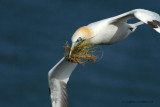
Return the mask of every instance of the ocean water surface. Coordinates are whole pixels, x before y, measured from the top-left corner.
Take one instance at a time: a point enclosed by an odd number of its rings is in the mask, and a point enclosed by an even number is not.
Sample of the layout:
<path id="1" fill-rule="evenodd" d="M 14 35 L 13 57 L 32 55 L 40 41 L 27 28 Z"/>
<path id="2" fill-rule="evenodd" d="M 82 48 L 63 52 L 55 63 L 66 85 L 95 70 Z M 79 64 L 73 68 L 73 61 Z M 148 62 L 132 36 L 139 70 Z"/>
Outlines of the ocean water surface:
<path id="1" fill-rule="evenodd" d="M 107 18 L 129 11 L 136 8 L 142 8 L 154 11 L 160 14 L 160 1 L 156 0 L 152 1 L 140 0 L 129 1 L 125 0 L 103 0 L 99 1 L 95 0 L 90 1 L 80 0 L 0 0 L 0 14 L 1 12 L 0 21 L 0 107 L 51 107 L 50 97 L 48 90 L 48 77 L 47 79 L 48 71 L 64 56 L 64 46 L 66 41 L 70 42 L 70 39 L 75 30 L 80 27 L 88 24 L 92 22 Z M 125 40 L 114 45 L 106 46 L 100 46 L 104 53 L 103 58 L 95 63 L 88 63 L 83 66 L 79 65 L 72 74 L 67 87 L 68 89 L 68 93 L 69 107 L 160 107 L 160 77 L 159 79 L 160 71 L 160 34 L 159 34 L 148 26 L 144 25 L 139 27 L 136 31 Z"/>

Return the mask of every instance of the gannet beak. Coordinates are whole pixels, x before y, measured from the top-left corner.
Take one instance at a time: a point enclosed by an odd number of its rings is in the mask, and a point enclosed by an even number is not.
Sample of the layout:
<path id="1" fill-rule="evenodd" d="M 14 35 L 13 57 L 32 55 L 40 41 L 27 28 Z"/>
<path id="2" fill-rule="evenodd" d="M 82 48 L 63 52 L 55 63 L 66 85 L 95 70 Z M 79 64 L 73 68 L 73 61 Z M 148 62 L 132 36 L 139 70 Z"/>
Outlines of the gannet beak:
<path id="1" fill-rule="evenodd" d="M 76 44 L 75 42 L 72 42 L 72 44 L 69 56 L 70 57 L 74 48 Z"/>

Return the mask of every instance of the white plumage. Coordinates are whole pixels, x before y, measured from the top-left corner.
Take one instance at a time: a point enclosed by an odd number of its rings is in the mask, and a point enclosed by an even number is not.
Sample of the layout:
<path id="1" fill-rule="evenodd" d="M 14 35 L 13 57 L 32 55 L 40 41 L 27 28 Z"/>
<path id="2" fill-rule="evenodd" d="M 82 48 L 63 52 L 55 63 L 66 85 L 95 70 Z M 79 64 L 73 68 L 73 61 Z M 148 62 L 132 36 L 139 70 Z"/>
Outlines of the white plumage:
<path id="1" fill-rule="evenodd" d="M 148 24 L 149 25 L 155 29 L 156 31 L 160 33 L 160 17 L 157 13 L 142 9 L 137 9 L 130 11 L 114 17 L 109 18 L 92 23 L 86 26 L 82 27 L 76 31 L 72 38 L 72 42 L 75 43 L 78 38 L 80 37 L 83 39 L 90 39 L 90 42 L 94 44 L 112 44 L 120 41 L 126 38 L 130 34 L 134 32 L 138 26 L 144 23 Z M 133 24 L 129 24 L 128 25 L 127 20 L 130 19 L 132 18 L 136 18 L 140 20 L 140 22 Z M 83 34 L 85 35 L 82 35 Z"/>
<path id="2" fill-rule="evenodd" d="M 48 77 L 49 87 L 51 99 L 52 105 L 52 107 L 67 107 L 68 102 L 67 101 L 67 92 L 66 85 L 72 72 L 75 68 L 77 65 L 77 63 L 73 63 L 66 61 L 64 57 L 48 72 Z"/>
<path id="3" fill-rule="evenodd" d="M 90 43 L 97 45 L 101 45 L 102 44 L 106 45 L 113 44 L 125 39 L 130 34 L 134 32 L 138 26 L 144 23 L 149 25 L 158 32 L 160 33 L 160 17 L 157 13 L 142 9 L 136 9 L 131 11 L 130 11 L 117 16 L 106 19 L 92 23 L 86 26 L 84 26 L 80 28 L 76 31 L 72 37 L 72 49 L 73 49 L 77 41 L 77 40 L 84 39 L 88 39 Z M 76 63 L 72 63 L 65 60 L 65 58 L 63 58 L 49 71 L 48 76 L 49 86 L 51 93 L 52 107 L 67 107 L 67 98 L 66 85 L 72 72 L 75 68 L 77 65 Z M 127 21 L 128 19 L 132 19 L 130 18 L 136 18 L 141 21 L 133 24 L 128 24 Z"/>

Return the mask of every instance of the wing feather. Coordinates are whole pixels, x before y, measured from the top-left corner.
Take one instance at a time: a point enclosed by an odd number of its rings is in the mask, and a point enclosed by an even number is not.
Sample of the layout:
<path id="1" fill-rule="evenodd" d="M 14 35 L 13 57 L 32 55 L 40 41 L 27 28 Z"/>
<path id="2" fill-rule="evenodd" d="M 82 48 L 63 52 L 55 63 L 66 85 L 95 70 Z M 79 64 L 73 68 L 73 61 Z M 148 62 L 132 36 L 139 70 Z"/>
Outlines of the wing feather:
<path id="1" fill-rule="evenodd" d="M 156 13 L 148 10 L 142 9 L 136 9 L 131 11 L 130 11 L 114 17 L 110 18 L 111 21 L 109 22 L 113 23 L 126 22 L 127 22 L 127 20 L 132 18 L 136 18 L 145 23 L 146 24 L 147 24 L 157 31 L 158 32 L 160 33 L 160 18 L 159 14 Z"/>
<path id="2" fill-rule="evenodd" d="M 52 107 L 67 107 L 68 103 L 67 98 L 67 90 L 66 86 L 70 76 L 73 71 L 77 65 L 77 63 L 73 63 L 66 61 L 64 57 L 48 72 L 48 77 L 49 87 L 51 99 L 52 105 Z"/>

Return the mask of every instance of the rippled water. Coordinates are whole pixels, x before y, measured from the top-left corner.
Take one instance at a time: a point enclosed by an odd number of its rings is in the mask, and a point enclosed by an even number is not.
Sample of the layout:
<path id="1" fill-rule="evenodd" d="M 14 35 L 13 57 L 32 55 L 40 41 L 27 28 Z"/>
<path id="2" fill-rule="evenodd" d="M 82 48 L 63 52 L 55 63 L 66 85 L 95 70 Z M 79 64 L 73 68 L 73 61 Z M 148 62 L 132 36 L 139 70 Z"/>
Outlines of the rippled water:
<path id="1" fill-rule="evenodd" d="M 47 72 L 63 57 L 64 51 L 64 46 L 66 41 L 70 42 L 70 38 L 76 29 L 95 21 L 117 15 L 136 8 L 142 8 L 154 11 L 160 14 L 159 0 L 150 1 L 142 0 L 129 1 L 125 0 L 121 1 L 113 0 L 89 1 L 81 0 L 69 0 L 67 1 L 61 0 L 0 0 L 0 14 L 1 12 L 0 21 L 0 107 L 51 107 L 50 98 L 48 90 Z M 160 77 L 159 79 L 160 71 L 160 35 L 149 27 L 144 25 L 138 28 L 137 31 L 125 40 L 112 46 L 102 46 L 102 50 L 104 50 L 104 55 L 102 59 L 95 63 L 89 63 L 84 66 L 78 66 L 72 75 L 68 85 L 69 103 L 69 107 L 145 107 L 160 107 Z"/>

